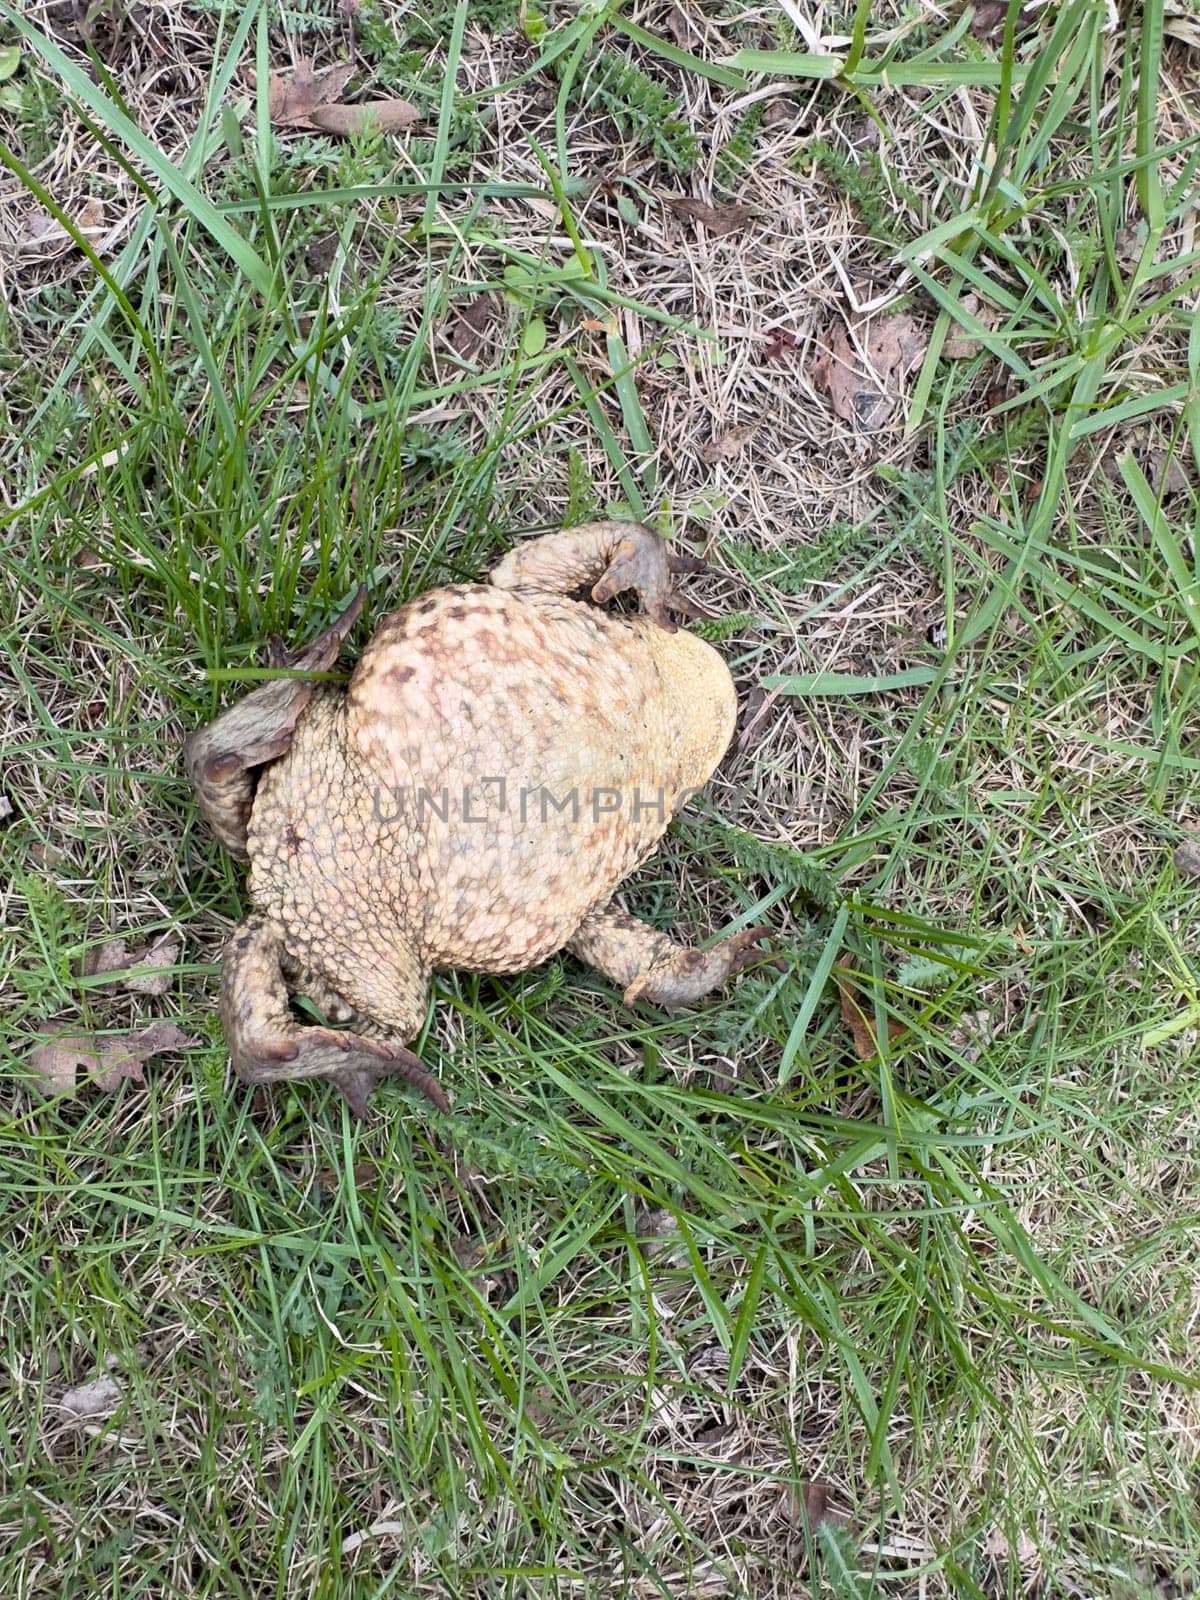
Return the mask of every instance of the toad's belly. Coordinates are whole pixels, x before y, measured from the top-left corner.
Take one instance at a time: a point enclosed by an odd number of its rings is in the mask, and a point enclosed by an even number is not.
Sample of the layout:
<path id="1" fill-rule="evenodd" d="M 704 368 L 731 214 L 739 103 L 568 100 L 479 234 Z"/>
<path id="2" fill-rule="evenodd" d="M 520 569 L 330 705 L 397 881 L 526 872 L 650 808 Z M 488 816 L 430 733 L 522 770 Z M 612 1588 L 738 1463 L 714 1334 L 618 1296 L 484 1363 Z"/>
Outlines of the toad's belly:
<path id="1" fill-rule="evenodd" d="M 725 664 L 710 647 L 686 634 L 668 635 L 642 619 L 618 619 L 570 601 L 529 603 L 499 589 L 466 586 L 434 592 L 384 620 L 352 679 L 346 702 L 346 739 L 361 756 L 373 787 L 371 827 L 378 828 L 379 900 L 392 902 L 429 966 L 503 972 L 529 967 L 563 946 L 592 908 L 605 902 L 624 878 L 653 851 L 675 810 L 710 776 L 733 731 L 733 690 Z"/>

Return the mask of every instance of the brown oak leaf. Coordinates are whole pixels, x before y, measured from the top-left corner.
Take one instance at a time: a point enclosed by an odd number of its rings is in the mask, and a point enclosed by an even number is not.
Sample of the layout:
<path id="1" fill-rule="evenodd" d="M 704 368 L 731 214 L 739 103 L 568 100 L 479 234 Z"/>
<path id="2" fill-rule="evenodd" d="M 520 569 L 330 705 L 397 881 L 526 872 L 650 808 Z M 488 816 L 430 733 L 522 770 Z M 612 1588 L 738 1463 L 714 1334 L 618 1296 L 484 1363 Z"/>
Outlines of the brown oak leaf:
<path id="1" fill-rule="evenodd" d="M 926 340 L 912 317 L 901 313 L 884 318 L 868 319 L 856 325 L 853 333 L 839 316 L 827 327 L 820 352 L 809 364 L 809 376 L 815 387 L 829 394 L 835 413 L 859 429 L 874 430 L 889 421 L 900 400 L 903 377 L 917 365 L 926 347 Z"/>
<path id="2" fill-rule="evenodd" d="M 757 422 L 735 427 L 707 442 L 700 450 L 700 457 L 703 462 L 710 465 L 731 460 L 738 456 L 757 430 Z"/>
<path id="3" fill-rule="evenodd" d="M 996 43 L 1002 40 L 1008 11 L 1007 0 L 982 0 L 974 8 L 969 30 L 973 37 L 984 43 Z M 1037 19 L 1037 12 L 1032 7 L 1023 7 L 1017 14 L 1014 32 L 1016 38 L 1027 32 Z"/>
<path id="4" fill-rule="evenodd" d="M 309 126 L 323 132 L 348 138 L 370 126 L 381 133 L 394 133 L 409 127 L 419 120 L 419 110 L 412 104 L 399 98 L 391 97 L 355 104 L 339 104 L 318 107 L 307 120 Z"/>
<path id="5" fill-rule="evenodd" d="M 275 126 L 301 128 L 346 137 L 362 131 L 369 122 L 383 133 L 397 132 L 419 121 L 419 110 L 407 101 L 394 97 L 356 104 L 343 104 L 341 97 L 355 70 L 351 64 L 338 65 L 317 76 L 308 61 L 301 61 L 292 77 L 272 73 L 268 81 L 268 104 L 270 119 Z"/>
<path id="6" fill-rule="evenodd" d="M 743 205 L 732 205 L 716 207 L 691 197 L 676 197 L 668 199 L 668 205 L 675 215 L 701 223 L 716 238 L 744 230 L 752 215 L 751 207 Z"/>
<path id="7" fill-rule="evenodd" d="M 856 975 L 854 958 L 846 954 L 835 963 L 833 977 L 839 992 L 842 1018 L 850 1029 L 857 1054 L 861 1060 L 869 1060 L 879 1053 L 874 1006 L 869 996 L 864 993 Z M 905 1031 L 903 1024 L 894 1018 L 888 1018 L 887 1029 L 889 1042 Z"/>
<path id="8" fill-rule="evenodd" d="M 844 1526 L 847 1522 L 847 1516 L 829 1507 L 826 1485 L 818 1480 L 800 1478 L 789 1488 L 785 1505 L 785 1513 L 793 1526 L 806 1529 L 811 1533 L 822 1525 Z"/>
<path id="9" fill-rule="evenodd" d="M 277 126 L 302 126 L 307 124 L 313 112 L 318 108 L 338 101 L 354 73 L 353 65 L 346 63 L 335 66 L 319 76 L 314 74 L 310 62 L 302 59 L 291 78 L 272 73 L 268 81 L 268 108 L 271 122 Z"/>
<path id="10" fill-rule="evenodd" d="M 1184 875 L 1192 877 L 1200 877 L 1200 831 L 1189 830 L 1186 836 L 1177 846 L 1174 853 L 1174 860 L 1177 870 Z"/>
<path id="11" fill-rule="evenodd" d="M 498 313 L 494 295 L 485 292 L 474 296 L 455 307 L 455 315 L 448 325 L 447 336 L 449 344 L 460 357 L 469 360 L 478 354 L 485 344 L 488 332 Z"/>
<path id="12" fill-rule="evenodd" d="M 27 1063 L 33 1074 L 32 1085 L 48 1096 L 75 1093 L 81 1071 L 85 1079 L 104 1091 L 113 1091 L 126 1078 L 141 1084 L 145 1062 L 160 1052 L 179 1050 L 195 1045 L 198 1041 L 183 1034 L 174 1023 L 161 1021 L 150 1024 L 137 1034 L 115 1034 L 99 1037 L 62 1031 L 40 1030 L 43 1041 L 28 1054 Z"/>
<path id="13" fill-rule="evenodd" d="M 769 361 L 781 359 L 797 347 L 797 340 L 795 334 L 784 328 L 774 328 L 767 331 L 767 342 L 762 355 L 765 361 Z"/>
<path id="14" fill-rule="evenodd" d="M 122 938 L 109 939 L 89 951 L 83 964 L 83 975 L 90 976 L 118 973 L 123 975 L 100 987 L 119 987 L 129 992 L 160 997 L 170 989 L 173 979 L 169 969 L 142 973 L 128 970 L 140 968 L 170 969 L 177 963 L 180 952 L 180 942 L 165 933 L 153 941 L 130 949 Z"/>
<path id="15" fill-rule="evenodd" d="M 328 106 L 341 99 L 342 91 L 354 76 L 354 68 L 346 61 L 317 77 L 310 61 L 301 61 L 291 77 L 283 77 L 282 72 L 272 72 L 267 80 L 267 109 L 277 129 L 304 125 L 318 106 Z"/>

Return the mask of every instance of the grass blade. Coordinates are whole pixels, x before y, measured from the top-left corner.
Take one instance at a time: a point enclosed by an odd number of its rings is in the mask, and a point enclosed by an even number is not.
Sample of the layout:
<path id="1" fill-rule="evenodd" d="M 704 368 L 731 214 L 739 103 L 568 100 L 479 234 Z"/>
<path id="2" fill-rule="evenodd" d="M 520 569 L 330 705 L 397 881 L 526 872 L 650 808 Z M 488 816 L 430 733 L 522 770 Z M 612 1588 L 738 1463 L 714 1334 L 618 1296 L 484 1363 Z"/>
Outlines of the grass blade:
<path id="1" fill-rule="evenodd" d="M 273 271 L 221 212 L 93 82 L 54 42 L 13 10 L 6 0 L 0 0 L 0 13 L 62 82 L 66 89 L 141 160 L 167 192 L 182 205 L 205 228 L 260 294 L 270 295 L 273 281 Z"/>
<path id="2" fill-rule="evenodd" d="M 635 43 L 666 60 L 674 66 L 727 87 L 744 92 L 750 87 L 748 77 L 729 66 L 707 61 L 651 32 L 616 12 L 609 19 L 611 26 Z"/>
<path id="3" fill-rule="evenodd" d="M 861 675 L 824 672 L 767 677 L 762 680 L 765 688 L 777 688 L 790 695 L 848 697 L 879 693 L 930 684 L 938 678 L 938 669 L 931 667 L 917 667 L 886 674 Z"/>
<path id="4" fill-rule="evenodd" d="M 1200 641 L 1200 578 L 1189 567 L 1179 543 L 1141 467 L 1133 457 L 1126 455 L 1119 462 L 1119 470 L 1160 553 L 1167 571 L 1175 587 L 1181 609 L 1192 630 Z"/>

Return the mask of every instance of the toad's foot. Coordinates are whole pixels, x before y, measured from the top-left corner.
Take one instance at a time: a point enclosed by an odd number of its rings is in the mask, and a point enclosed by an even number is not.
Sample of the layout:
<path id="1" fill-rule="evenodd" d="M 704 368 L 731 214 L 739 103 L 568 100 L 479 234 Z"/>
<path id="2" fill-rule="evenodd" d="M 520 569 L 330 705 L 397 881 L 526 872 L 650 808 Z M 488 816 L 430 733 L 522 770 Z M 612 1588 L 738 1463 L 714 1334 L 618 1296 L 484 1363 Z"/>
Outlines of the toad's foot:
<path id="1" fill-rule="evenodd" d="M 324 1027 L 299 1025 L 290 1014 L 277 940 L 263 917 L 249 918 L 232 936 L 223 959 L 220 1010 L 234 1070 L 244 1082 L 255 1083 L 319 1077 L 328 1078 L 341 1092 L 356 1115 L 364 1116 L 371 1087 L 383 1076 L 398 1076 L 418 1089 L 443 1112 L 451 1108 L 446 1091 L 415 1054 L 399 1042 Z"/>
<path id="2" fill-rule="evenodd" d="M 355 1047 L 351 1055 L 343 1058 L 348 1063 L 326 1074 L 346 1100 L 352 1112 L 360 1118 L 366 1117 L 371 1090 L 380 1079 L 389 1076 L 398 1076 L 420 1092 L 440 1111 L 448 1114 L 451 1110 L 450 1098 L 436 1076 L 425 1067 L 418 1056 L 399 1043 L 352 1036 Z M 334 1032 L 335 1039 L 346 1036 Z"/>
<path id="3" fill-rule="evenodd" d="M 706 563 L 694 556 L 670 553 L 662 540 L 650 530 L 640 525 L 633 525 L 614 552 L 604 573 L 591 590 L 592 600 L 600 604 L 623 592 L 636 592 L 651 620 L 667 631 L 676 631 L 676 625 L 669 615 L 669 609 L 692 617 L 703 614 L 689 602 L 672 594 L 671 579 L 673 574 L 709 571 Z"/>
<path id="4" fill-rule="evenodd" d="M 735 974 L 757 965 L 785 967 L 783 958 L 760 949 L 760 942 L 774 931 L 765 927 L 743 930 L 706 949 L 681 946 L 619 908 L 611 906 L 590 915 L 567 946 L 572 953 L 623 986 L 626 1005 L 644 999 L 668 1009 L 696 1003 Z"/>
<path id="5" fill-rule="evenodd" d="M 714 946 L 703 948 L 674 946 L 668 957 L 639 974 L 625 989 L 624 999 L 627 1006 L 644 999 L 668 1009 L 695 1003 L 735 975 L 753 967 L 766 966 L 782 969 L 787 965 L 784 959 L 760 948 L 760 942 L 774 932 L 770 927 L 756 927 L 729 936 Z"/>
<path id="6" fill-rule="evenodd" d="M 652 620 L 668 631 L 676 630 L 667 610 L 686 616 L 702 615 L 695 606 L 671 593 L 671 575 L 709 571 L 706 562 L 690 554 L 671 554 L 666 543 L 651 529 L 636 523 L 596 522 L 519 543 L 491 572 L 491 584 L 508 590 L 548 594 L 571 594 L 589 586 L 592 599 L 599 604 L 626 590 L 637 592 Z"/>

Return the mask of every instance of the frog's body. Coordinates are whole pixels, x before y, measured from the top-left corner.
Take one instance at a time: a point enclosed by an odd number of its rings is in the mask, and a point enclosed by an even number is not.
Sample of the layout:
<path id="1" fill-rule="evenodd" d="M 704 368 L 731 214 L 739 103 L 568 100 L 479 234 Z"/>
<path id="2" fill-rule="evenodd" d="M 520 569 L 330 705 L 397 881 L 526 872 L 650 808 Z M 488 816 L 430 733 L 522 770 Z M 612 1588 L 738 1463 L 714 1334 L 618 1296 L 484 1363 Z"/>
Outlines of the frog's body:
<path id="1" fill-rule="evenodd" d="M 224 843 L 250 860 L 249 891 L 258 912 L 234 936 L 225 960 L 221 1007 L 235 1067 L 248 1080 L 328 1075 L 360 1110 L 373 1080 L 389 1072 L 408 1076 L 442 1104 L 444 1093 L 404 1046 L 422 1027 L 433 970 L 519 971 L 566 947 L 623 984 L 630 1001 L 640 995 L 668 1005 L 692 1001 L 760 954 L 754 929 L 703 952 L 682 948 L 608 903 L 623 879 L 654 850 L 676 808 L 709 779 L 733 735 L 736 706 L 730 672 L 715 649 L 669 622 L 669 569 L 699 564 L 672 557 L 650 531 L 623 524 L 594 524 L 521 545 L 495 569 L 490 586 L 456 585 L 424 594 L 382 620 L 344 691 L 296 678 L 265 685 L 188 740 L 187 759 L 202 805 Z M 363 1032 L 300 1027 L 288 1013 L 285 971 L 336 1019 L 356 1016 Z M 360 595 L 342 619 L 293 660 L 308 671 L 328 668 L 362 607 Z M 569 594 L 590 585 L 596 602 L 629 587 L 643 595 L 649 615 L 613 615 Z"/>

